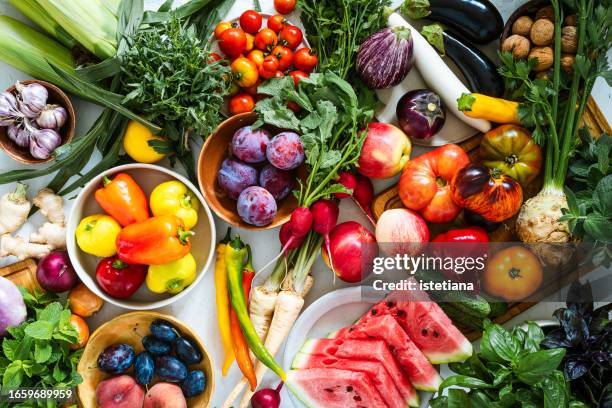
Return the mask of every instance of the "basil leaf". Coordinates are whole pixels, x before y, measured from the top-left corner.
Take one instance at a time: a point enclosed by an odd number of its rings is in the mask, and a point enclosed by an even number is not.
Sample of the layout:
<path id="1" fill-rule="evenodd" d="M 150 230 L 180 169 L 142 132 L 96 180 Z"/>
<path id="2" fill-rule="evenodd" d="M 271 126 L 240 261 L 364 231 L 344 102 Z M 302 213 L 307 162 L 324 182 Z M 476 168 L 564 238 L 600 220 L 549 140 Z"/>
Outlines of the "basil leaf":
<path id="1" fill-rule="evenodd" d="M 439 396 L 429 401 L 430 405 L 431 408 L 447 408 L 448 406 L 448 398 L 445 396 Z"/>
<path id="2" fill-rule="evenodd" d="M 533 322 L 528 322 L 527 325 L 526 337 L 524 343 L 524 348 L 531 352 L 535 352 L 540 350 L 540 343 L 544 340 L 545 336 L 543 331 L 538 325 Z"/>
<path id="3" fill-rule="evenodd" d="M 469 406 L 468 394 L 464 390 L 460 389 L 449 389 L 447 397 L 448 399 L 448 408 L 464 408 Z"/>
<path id="4" fill-rule="evenodd" d="M 461 375 L 455 375 L 445 379 L 442 383 L 440 387 L 441 389 L 446 388 L 452 386 L 460 386 L 472 388 L 477 389 L 481 388 L 485 389 L 490 388 L 496 388 L 491 384 L 489 384 L 477 378 Z"/>
<path id="5" fill-rule="evenodd" d="M 558 371 L 555 371 L 545 378 L 541 385 L 544 397 L 544 408 L 566 408 L 569 404 L 569 390 L 562 372 Z"/>
<path id="6" fill-rule="evenodd" d="M 515 373 L 519 380 L 529 385 L 534 385 L 544 380 L 544 378 L 556 370 L 565 355 L 566 349 L 551 349 L 549 350 L 543 350 L 523 356 L 518 361 Z"/>
<path id="7" fill-rule="evenodd" d="M 481 341 L 481 352 L 486 359 L 494 362 L 513 361 L 518 357 L 521 347 L 519 340 L 502 327 L 495 324 L 496 325 L 491 325 L 486 328 Z"/>
<path id="8" fill-rule="evenodd" d="M 492 401 L 485 393 L 481 391 L 476 390 L 469 393 L 470 401 L 470 405 L 469 403 L 470 408 L 491 408 L 493 405 Z"/>

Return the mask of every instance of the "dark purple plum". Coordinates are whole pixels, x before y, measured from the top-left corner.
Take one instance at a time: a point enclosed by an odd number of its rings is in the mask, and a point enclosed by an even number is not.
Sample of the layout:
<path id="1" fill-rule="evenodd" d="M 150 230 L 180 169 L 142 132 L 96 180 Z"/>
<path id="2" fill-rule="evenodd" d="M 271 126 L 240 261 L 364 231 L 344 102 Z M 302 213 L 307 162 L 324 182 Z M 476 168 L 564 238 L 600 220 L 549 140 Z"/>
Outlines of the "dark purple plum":
<path id="1" fill-rule="evenodd" d="M 409 137 L 419 139 L 427 139 L 434 135 L 441 129 L 445 122 L 445 111 L 444 106 L 439 96 L 433 92 L 427 89 L 417 89 L 408 92 L 401 97 L 396 106 L 396 114 L 400 127 Z"/>
<path id="2" fill-rule="evenodd" d="M 231 143 L 231 149 L 234 155 L 239 159 L 247 163 L 259 163 L 266 160 L 266 151 L 269 144 L 271 135 L 267 130 L 259 128 L 260 129 L 253 129 L 250 125 L 237 130 L 233 136 Z"/>
<path id="3" fill-rule="evenodd" d="M 277 209 L 276 201 L 270 192 L 263 188 L 258 186 L 251 186 L 242 191 L 238 199 L 237 206 L 238 215 L 247 223 L 257 226 L 264 226 L 271 223 L 276 215 Z"/>
<path id="4" fill-rule="evenodd" d="M 304 160 L 304 149 L 301 141 L 299 135 L 293 132 L 283 132 L 278 134 L 272 139 L 267 148 L 266 155 L 269 162 L 274 166 L 283 170 L 292 170 L 300 166 Z"/>
<path id="5" fill-rule="evenodd" d="M 98 357 L 97 366 L 101 371 L 111 374 L 120 374 L 128 370 L 132 365 L 134 363 L 135 355 L 133 347 L 127 344 L 121 343 L 118 344 L 114 344 L 106 348 Z"/>
<path id="6" fill-rule="evenodd" d="M 246 188 L 257 184 L 257 170 L 251 166 L 236 159 L 228 158 L 223 161 L 220 169 L 217 175 L 217 180 L 220 187 L 224 190 L 228 197 L 237 200 L 241 192 Z"/>
<path id="7" fill-rule="evenodd" d="M 259 179 L 259 185 L 268 191 L 274 198 L 277 201 L 284 199 L 291 191 L 295 183 L 295 176 L 293 171 L 287 171 L 279 169 L 268 163 L 260 172 Z"/>

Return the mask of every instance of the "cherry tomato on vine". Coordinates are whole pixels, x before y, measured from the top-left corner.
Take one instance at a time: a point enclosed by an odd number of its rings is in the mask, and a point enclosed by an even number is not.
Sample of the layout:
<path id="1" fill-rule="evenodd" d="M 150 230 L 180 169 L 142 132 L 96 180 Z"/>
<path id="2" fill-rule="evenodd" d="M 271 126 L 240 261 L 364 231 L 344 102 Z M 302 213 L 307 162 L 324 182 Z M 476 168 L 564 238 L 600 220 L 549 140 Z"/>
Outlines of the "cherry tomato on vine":
<path id="1" fill-rule="evenodd" d="M 246 40 L 245 52 L 249 52 L 254 49 L 254 37 L 252 34 L 246 33 L 245 32 Z"/>
<path id="2" fill-rule="evenodd" d="M 274 6 L 276 11 L 281 14 L 288 14 L 292 12 L 295 8 L 296 6 L 296 0 L 274 0 Z"/>
<path id="3" fill-rule="evenodd" d="M 262 25 L 262 18 L 261 14 L 254 10 L 248 10 L 243 12 L 239 19 L 240 27 L 247 33 L 254 34 L 258 32 Z"/>
<path id="4" fill-rule="evenodd" d="M 259 75 L 266 79 L 274 77 L 279 67 L 279 61 L 274 55 L 269 55 L 265 57 L 261 67 L 259 69 Z"/>
<path id="5" fill-rule="evenodd" d="M 221 34 L 227 29 L 232 28 L 232 26 L 229 22 L 221 21 L 216 26 L 214 30 L 214 35 L 217 39 L 221 39 Z"/>
<path id="6" fill-rule="evenodd" d="M 291 66 L 293 59 L 293 51 L 287 47 L 281 45 L 277 45 L 271 50 L 271 55 L 274 55 L 279 61 L 279 69 L 283 71 L 287 69 Z"/>
<path id="7" fill-rule="evenodd" d="M 258 32 L 255 37 L 255 46 L 259 49 L 264 51 L 268 50 L 272 48 L 277 44 L 278 38 L 275 32 L 270 29 L 266 28 Z"/>
<path id="8" fill-rule="evenodd" d="M 276 15 L 270 17 L 267 22 L 267 27 L 277 33 L 278 33 L 286 26 L 287 22 L 287 21 L 284 16 L 280 14 L 276 14 Z"/>
<path id="9" fill-rule="evenodd" d="M 298 70 L 295 70 L 288 73 L 293 78 L 295 87 L 297 88 L 298 84 L 298 83 L 301 79 L 309 77 L 308 76 L 308 74 L 302 71 Z"/>
<path id="10" fill-rule="evenodd" d="M 257 49 L 250 51 L 247 57 L 250 60 L 256 65 L 258 69 L 260 68 L 263 62 L 265 57 L 263 51 L 259 50 L 260 49 Z"/>
<path id="11" fill-rule="evenodd" d="M 245 49 L 247 41 L 245 32 L 240 29 L 231 27 L 227 29 L 221 34 L 221 38 L 219 42 L 219 47 L 224 54 L 230 58 L 239 56 Z"/>
<path id="12" fill-rule="evenodd" d="M 308 48 L 301 48 L 295 52 L 294 56 L 293 61 L 294 66 L 299 70 L 310 73 L 316 66 L 318 62 L 318 57 L 312 53 L 312 50 Z"/>
<path id="13" fill-rule="evenodd" d="M 254 109 L 255 105 L 254 98 L 250 95 L 246 93 L 239 93 L 231 98 L 229 102 L 229 110 L 232 115 L 235 115 L 246 112 L 250 112 Z"/>
<path id="14" fill-rule="evenodd" d="M 291 25 L 286 25 L 281 31 L 279 35 L 279 39 L 281 43 L 286 46 L 293 50 L 299 46 L 303 40 L 303 34 L 301 30 L 297 26 Z"/>
<path id="15" fill-rule="evenodd" d="M 249 87 L 255 84 L 259 78 L 258 69 L 254 62 L 244 57 L 240 57 L 231 62 L 231 70 L 237 83 L 241 87 Z"/>

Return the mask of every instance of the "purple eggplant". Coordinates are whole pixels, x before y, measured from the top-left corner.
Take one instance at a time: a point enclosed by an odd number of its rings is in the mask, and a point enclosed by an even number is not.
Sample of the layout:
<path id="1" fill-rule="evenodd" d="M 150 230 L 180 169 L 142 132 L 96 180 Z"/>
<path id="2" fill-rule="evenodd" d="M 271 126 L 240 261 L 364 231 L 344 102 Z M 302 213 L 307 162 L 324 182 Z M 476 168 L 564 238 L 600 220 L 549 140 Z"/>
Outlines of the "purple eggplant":
<path id="1" fill-rule="evenodd" d="M 405 27 L 393 27 L 391 28 L 385 28 L 373 34 L 362 43 L 358 52 L 356 65 L 358 73 L 366 85 L 371 89 L 380 89 L 392 87 L 400 83 L 408 74 L 412 67 L 413 61 L 413 43 L 412 34 L 409 28 Z"/>
<path id="2" fill-rule="evenodd" d="M 408 92 L 401 97 L 396 107 L 396 114 L 400 127 L 408 136 L 418 139 L 428 139 L 439 131 L 445 123 L 445 110 L 442 101 L 438 95 L 427 89 L 417 89 Z"/>

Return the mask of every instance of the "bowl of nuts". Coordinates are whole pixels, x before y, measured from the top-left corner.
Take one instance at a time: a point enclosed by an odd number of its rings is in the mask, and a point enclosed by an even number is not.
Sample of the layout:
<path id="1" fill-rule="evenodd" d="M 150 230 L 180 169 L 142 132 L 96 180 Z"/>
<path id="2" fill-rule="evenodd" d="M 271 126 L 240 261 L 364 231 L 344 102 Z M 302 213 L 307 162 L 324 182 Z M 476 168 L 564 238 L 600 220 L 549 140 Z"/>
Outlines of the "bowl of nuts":
<path id="1" fill-rule="evenodd" d="M 547 78 L 552 67 L 554 59 L 554 43 L 555 29 L 553 8 L 548 0 L 531 0 L 521 6 L 508 18 L 500 40 L 500 51 L 512 52 L 514 59 L 537 59 L 537 63 L 534 69 L 537 78 Z M 576 55 L 577 41 L 576 14 L 565 15 L 561 30 L 561 67 L 566 71 L 571 71 Z"/>

